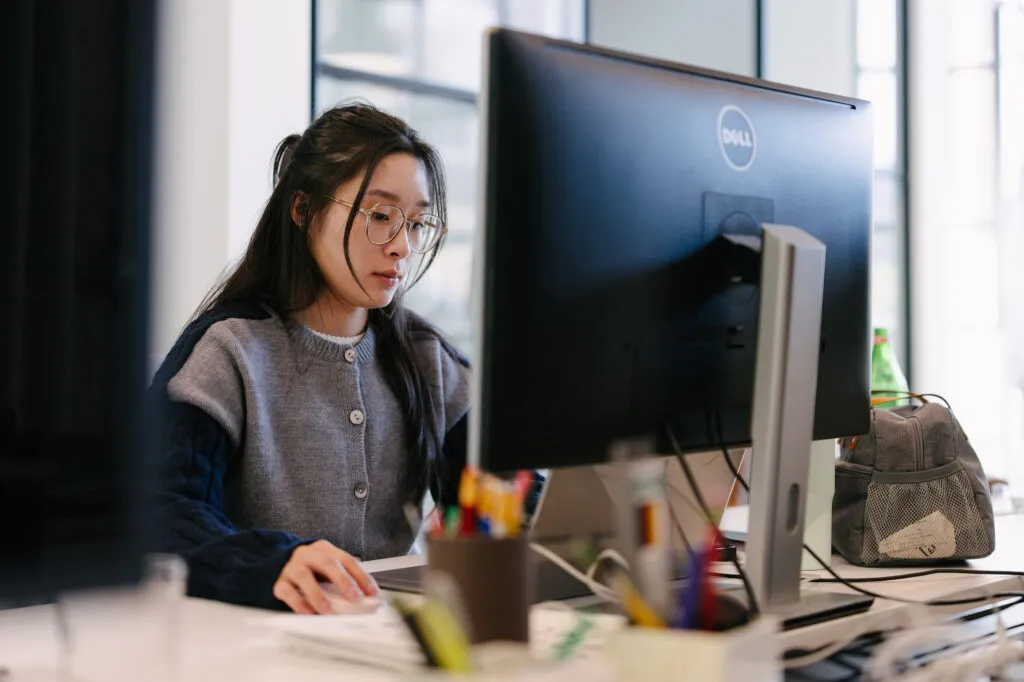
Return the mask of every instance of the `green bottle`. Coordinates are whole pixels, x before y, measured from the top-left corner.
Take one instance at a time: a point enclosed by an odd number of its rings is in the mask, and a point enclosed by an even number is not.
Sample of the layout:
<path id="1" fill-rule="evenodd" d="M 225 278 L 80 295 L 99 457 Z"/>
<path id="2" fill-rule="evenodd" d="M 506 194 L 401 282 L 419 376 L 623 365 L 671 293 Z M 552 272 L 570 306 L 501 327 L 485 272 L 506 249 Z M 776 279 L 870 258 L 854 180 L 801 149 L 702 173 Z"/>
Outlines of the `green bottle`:
<path id="1" fill-rule="evenodd" d="M 907 400 L 891 400 L 891 398 L 904 396 L 909 390 L 908 383 L 900 367 L 893 350 L 889 342 L 887 328 L 875 328 L 871 365 L 871 375 L 872 405 L 877 404 L 881 407 L 890 408 L 908 404 Z"/>

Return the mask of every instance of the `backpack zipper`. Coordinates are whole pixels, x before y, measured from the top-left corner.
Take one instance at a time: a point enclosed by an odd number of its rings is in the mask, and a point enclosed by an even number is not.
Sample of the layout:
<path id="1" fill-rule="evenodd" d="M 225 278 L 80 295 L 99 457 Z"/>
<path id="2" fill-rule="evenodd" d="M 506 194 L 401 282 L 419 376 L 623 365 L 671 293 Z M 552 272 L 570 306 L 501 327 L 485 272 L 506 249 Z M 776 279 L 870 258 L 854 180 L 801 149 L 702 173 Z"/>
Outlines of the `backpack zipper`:
<path id="1" fill-rule="evenodd" d="M 917 416 L 912 416 L 908 418 L 911 423 L 914 445 L 914 452 L 915 462 L 917 466 L 917 472 L 925 471 L 925 457 L 923 449 L 923 436 L 919 420 Z"/>

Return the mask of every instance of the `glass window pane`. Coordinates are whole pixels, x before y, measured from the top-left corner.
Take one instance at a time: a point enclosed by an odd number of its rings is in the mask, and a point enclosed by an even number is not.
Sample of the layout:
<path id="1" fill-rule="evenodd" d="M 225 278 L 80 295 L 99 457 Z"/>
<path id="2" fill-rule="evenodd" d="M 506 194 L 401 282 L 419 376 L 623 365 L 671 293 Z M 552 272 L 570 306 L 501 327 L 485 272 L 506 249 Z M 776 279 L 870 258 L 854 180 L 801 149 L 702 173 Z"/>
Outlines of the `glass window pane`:
<path id="1" fill-rule="evenodd" d="M 479 89 L 482 63 L 482 37 L 486 28 L 499 24 L 498 3 L 494 0 L 485 1 L 479 0 L 422 0 L 416 5 L 421 8 L 419 46 L 422 57 L 417 75 L 426 80 L 475 91 Z"/>
<path id="2" fill-rule="evenodd" d="M 873 222 L 877 225 L 881 224 L 888 225 L 897 225 L 903 222 L 904 217 L 903 212 L 904 203 L 903 198 L 903 176 L 886 170 L 879 170 L 874 173 L 873 202 Z"/>
<path id="3" fill-rule="evenodd" d="M 898 42 L 897 19 L 897 8 L 895 0 L 858 0 L 857 5 L 857 64 L 863 69 L 895 69 L 897 62 Z"/>
<path id="4" fill-rule="evenodd" d="M 884 327 L 889 331 L 891 343 L 897 351 L 901 362 L 905 362 L 905 339 L 904 288 L 905 275 L 903 246 L 904 242 L 904 231 L 901 226 L 876 222 L 873 229 L 872 242 L 871 283 L 871 323 L 873 327 Z"/>
<path id="5" fill-rule="evenodd" d="M 410 76 L 415 73 L 417 28 L 415 23 L 414 0 L 319 0 L 317 4 L 317 61 L 345 68 L 397 76 Z"/>
<path id="6" fill-rule="evenodd" d="M 1004 57 L 1013 57 L 1024 58 L 1024 5 L 1002 4 L 999 10 L 999 36 L 1000 54 Z"/>
<path id="7" fill-rule="evenodd" d="M 586 0 L 500 0 L 499 10 L 505 15 L 501 17 L 503 25 L 517 29 L 580 42 L 585 38 L 585 28 L 584 24 Z"/>
<path id="8" fill-rule="evenodd" d="M 478 91 L 482 58 L 482 38 L 485 30 L 502 22 L 518 29 L 576 40 L 583 39 L 583 0 L 443 0 L 319 0 L 317 17 L 319 62 L 343 68 L 417 79 L 470 91 Z"/>
<path id="9" fill-rule="evenodd" d="M 985 0 L 948 0 L 950 12 L 949 37 L 950 51 L 950 65 L 954 67 L 974 67 L 991 64 L 994 58 L 995 18 L 994 11 L 995 3 Z"/>
<path id="10" fill-rule="evenodd" d="M 945 193 L 947 224 L 954 225 L 972 224 L 991 221 L 994 215 L 996 188 L 996 148 L 995 76 L 991 69 L 971 69 L 954 72 L 949 78 L 947 135 L 947 185 Z"/>
<path id="11" fill-rule="evenodd" d="M 858 96 L 871 102 L 874 113 L 874 164 L 877 169 L 892 169 L 896 167 L 899 159 L 898 141 L 899 137 L 898 94 L 897 78 L 895 73 L 861 73 L 858 77 Z"/>
<path id="12" fill-rule="evenodd" d="M 442 252 L 425 277 L 406 297 L 407 304 L 442 329 L 462 351 L 472 351 L 469 306 L 473 232 L 475 228 L 478 166 L 478 117 L 474 104 L 438 94 L 418 94 L 412 91 L 417 83 L 431 83 L 474 93 L 479 87 L 484 29 L 500 23 L 523 30 L 581 41 L 584 33 L 584 0 L 319 0 L 317 20 L 317 62 L 369 74 L 402 77 L 410 82 L 386 85 L 321 73 L 315 82 L 315 107 L 318 111 L 341 102 L 363 99 L 406 120 L 439 149 L 445 163 L 448 181 L 449 238 Z"/>

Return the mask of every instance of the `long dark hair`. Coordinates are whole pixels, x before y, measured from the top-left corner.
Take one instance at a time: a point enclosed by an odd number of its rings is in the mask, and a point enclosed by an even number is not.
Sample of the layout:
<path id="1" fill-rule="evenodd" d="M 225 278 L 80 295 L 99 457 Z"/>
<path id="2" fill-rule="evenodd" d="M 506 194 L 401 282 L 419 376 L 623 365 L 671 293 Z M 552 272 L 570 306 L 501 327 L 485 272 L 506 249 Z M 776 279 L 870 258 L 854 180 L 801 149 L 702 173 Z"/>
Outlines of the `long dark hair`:
<path id="1" fill-rule="evenodd" d="M 365 170 L 365 175 L 353 204 L 360 206 L 374 170 L 382 159 L 393 153 L 409 153 L 423 162 L 427 172 L 432 212 L 445 221 L 447 216 L 445 173 L 439 154 L 403 121 L 362 102 L 333 108 L 320 115 L 301 135 L 289 135 L 277 147 L 272 168 L 276 182 L 242 260 L 207 296 L 197 314 L 202 315 L 230 302 L 254 301 L 270 308 L 285 320 L 314 303 L 326 283 L 309 247 L 309 236 L 336 189 Z M 414 337 L 433 334 L 451 356 L 466 363 L 435 328 L 403 307 L 399 293 L 387 307 L 369 310 L 368 324 L 376 334 L 376 352 L 387 383 L 402 407 L 409 456 L 402 483 L 408 501 L 419 501 L 425 493 L 428 480 L 439 473 L 441 438 L 437 428 L 443 407 L 431 389 L 413 346 Z M 443 240 L 421 257 L 416 274 L 408 279 L 410 287 L 427 271 L 443 245 Z M 350 213 L 344 232 L 344 247 L 347 264 L 355 275 L 347 244 L 357 211 Z M 302 196 L 300 226 L 293 220 L 292 207 L 296 196 Z"/>

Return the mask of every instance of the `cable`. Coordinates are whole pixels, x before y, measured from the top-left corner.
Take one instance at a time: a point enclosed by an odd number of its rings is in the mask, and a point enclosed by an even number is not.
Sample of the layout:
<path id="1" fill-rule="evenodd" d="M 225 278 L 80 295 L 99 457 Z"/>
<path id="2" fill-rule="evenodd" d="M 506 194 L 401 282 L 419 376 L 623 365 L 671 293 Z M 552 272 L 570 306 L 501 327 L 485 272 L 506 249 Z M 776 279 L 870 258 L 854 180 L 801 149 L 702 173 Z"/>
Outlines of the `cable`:
<path id="1" fill-rule="evenodd" d="M 872 577 L 844 579 L 846 582 L 855 583 L 889 582 L 931 576 L 929 575 L 950 574 L 977 575 L 1016 576 L 1024 576 L 1024 572 L 988 570 L 963 568 L 937 568 L 910 573 Z M 831 583 L 844 582 L 833 578 L 817 578 L 807 581 L 817 583 Z"/>
<path id="2" fill-rule="evenodd" d="M 669 497 L 668 502 L 670 515 L 676 531 L 680 538 L 688 557 L 693 556 L 694 552 L 692 547 L 687 538 L 685 532 L 672 504 L 672 501 Z M 699 513 L 701 513 L 699 509 L 680 491 L 674 486 L 666 481 L 666 486 L 680 498 L 684 500 L 688 503 Z"/>
<path id="3" fill-rule="evenodd" d="M 620 553 L 612 549 L 604 549 L 597 555 L 588 568 L 585 574 L 589 580 L 596 580 L 595 575 L 602 562 L 606 560 L 610 560 L 618 565 L 627 573 L 629 572 L 629 563 Z"/>
<path id="4" fill-rule="evenodd" d="M 699 488 L 672 428 L 670 424 L 666 424 L 666 430 L 678 461 L 680 465 L 697 502 L 706 518 L 716 532 L 716 536 L 721 536 L 717 524 Z M 756 617 L 760 611 L 755 595 L 746 573 L 738 561 L 738 557 L 734 552 L 730 559 L 742 583 L 748 599 L 749 612 L 752 618 Z"/>
<path id="5" fill-rule="evenodd" d="M 590 578 L 571 564 L 547 548 L 539 544 L 531 542 L 529 546 L 532 550 L 557 566 L 590 589 L 594 595 L 610 603 L 618 604 L 619 600 L 610 588 Z"/>
<path id="6" fill-rule="evenodd" d="M 828 659 L 845 649 L 858 640 L 862 638 L 862 633 L 856 633 L 849 637 L 835 641 L 829 644 L 801 655 L 791 655 L 792 650 L 784 653 L 783 660 L 783 668 L 788 669 L 805 667 Z"/>
<path id="7" fill-rule="evenodd" d="M 666 429 L 677 460 L 681 467 L 697 503 L 710 525 L 717 528 L 717 523 L 696 482 L 688 463 L 686 461 L 681 448 L 670 425 L 666 425 Z"/>
<path id="8" fill-rule="evenodd" d="M 719 412 L 717 411 L 713 412 L 717 439 L 727 466 L 735 478 L 744 490 L 749 496 L 750 490 L 748 485 L 731 459 L 728 449 L 725 443 L 721 420 Z"/>

